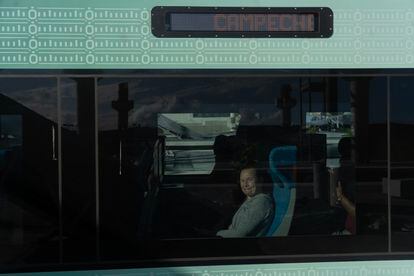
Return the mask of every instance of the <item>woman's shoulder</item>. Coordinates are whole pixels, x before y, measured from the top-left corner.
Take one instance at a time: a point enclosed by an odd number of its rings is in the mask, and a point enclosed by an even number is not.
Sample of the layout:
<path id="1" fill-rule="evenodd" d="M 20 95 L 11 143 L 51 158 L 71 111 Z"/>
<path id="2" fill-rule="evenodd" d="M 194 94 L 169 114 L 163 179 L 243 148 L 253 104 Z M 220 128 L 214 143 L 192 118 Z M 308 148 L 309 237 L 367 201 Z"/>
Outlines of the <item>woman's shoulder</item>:
<path id="1" fill-rule="evenodd" d="M 270 203 L 274 202 L 273 201 L 272 197 L 269 195 L 264 193 L 260 193 L 256 195 L 255 195 L 252 199 L 259 202 Z"/>
<path id="2" fill-rule="evenodd" d="M 265 193 L 259 193 L 254 196 L 256 198 L 261 198 L 266 199 L 264 198 L 268 199 L 267 198 L 271 199 L 272 198 L 269 194 Z"/>

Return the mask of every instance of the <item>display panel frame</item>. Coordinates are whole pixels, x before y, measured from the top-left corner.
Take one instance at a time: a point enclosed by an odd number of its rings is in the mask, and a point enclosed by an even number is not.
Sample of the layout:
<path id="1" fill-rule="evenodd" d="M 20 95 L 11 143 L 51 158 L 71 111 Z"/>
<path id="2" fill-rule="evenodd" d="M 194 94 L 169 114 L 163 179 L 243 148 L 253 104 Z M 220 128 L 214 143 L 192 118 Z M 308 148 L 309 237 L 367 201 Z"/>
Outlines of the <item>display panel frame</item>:
<path id="1" fill-rule="evenodd" d="M 160 38 L 187 38 L 191 37 L 198 38 L 328 38 L 332 36 L 334 31 L 333 22 L 334 15 L 332 10 L 327 7 L 270 7 L 266 8 L 246 7 L 183 7 L 173 6 L 169 7 L 161 6 L 157 6 L 152 9 L 151 14 L 151 27 L 153 35 Z M 315 24 L 317 27 L 315 31 L 225 31 L 200 31 L 196 30 L 176 31 L 169 30 L 169 22 L 170 14 L 235 14 L 239 15 L 270 14 L 281 14 L 292 15 L 315 14 Z"/>

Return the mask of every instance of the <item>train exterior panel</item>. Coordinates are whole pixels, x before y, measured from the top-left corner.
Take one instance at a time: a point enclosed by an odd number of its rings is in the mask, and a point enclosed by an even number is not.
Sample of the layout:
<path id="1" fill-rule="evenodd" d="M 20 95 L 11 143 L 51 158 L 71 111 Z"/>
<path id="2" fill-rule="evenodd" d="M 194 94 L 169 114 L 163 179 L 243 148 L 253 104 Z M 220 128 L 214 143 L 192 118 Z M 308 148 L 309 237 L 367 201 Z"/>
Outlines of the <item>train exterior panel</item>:
<path id="1" fill-rule="evenodd" d="M 414 1 L 410 0 L 313 0 L 282 1 L 224 0 L 201 1 L 197 0 L 90 0 L 86 1 L 2 0 L 0 4 L 0 275 L 63 275 L 197 275 L 208 276 L 241 275 L 325 276 L 414 275 L 414 110 Z"/>
<path id="2" fill-rule="evenodd" d="M 410 0 L 400 0 L 396 3 L 383 0 L 359 2 L 355 0 L 345 2 L 331 1 L 297 1 L 293 3 L 289 1 L 245 1 L 241 4 L 237 1 L 139 1 L 120 0 L 115 4 L 111 1 L 73 1 L 69 3 L 50 1 L 6 1 L 1 4 L 2 25 L 0 49 L 2 56 L 0 60 L 2 68 L 65 69 L 163 69 L 196 68 L 202 69 L 215 68 L 276 68 L 280 69 L 297 68 L 309 69 L 316 68 L 412 68 L 414 63 L 413 50 L 414 46 L 413 5 Z M 155 38 L 151 29 L 151 13 L 154 6 L 224 7 L 329 7 L 334 13 L 334 28 L 332 37 L 328 39 L 288 39 L 273 38 L 249 39 L 219 38 Z"/>

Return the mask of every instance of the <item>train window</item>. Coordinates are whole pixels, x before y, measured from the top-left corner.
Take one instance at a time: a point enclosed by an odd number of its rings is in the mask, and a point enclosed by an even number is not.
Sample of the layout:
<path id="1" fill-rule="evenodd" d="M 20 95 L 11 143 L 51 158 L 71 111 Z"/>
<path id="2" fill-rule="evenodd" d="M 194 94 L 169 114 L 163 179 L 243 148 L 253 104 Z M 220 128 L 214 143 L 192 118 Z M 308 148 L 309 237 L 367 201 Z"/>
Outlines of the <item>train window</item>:
<path id="1" fill-rule="evenodd" d="M 45 263 L 58 262 L 58 248 L 53 248 L 35 256 L 28 252 L 38 252 L 39 248 L 43 246 L 42 242 L 57 238 L 59 233 L 58 203 L 58 138 L 57 115 L 57 83 L 55 78 L 0 78 L 0 219 L 1 229 L 0 242 L 2 249 L 0 255 L 0 264 L 17 262 L 24 263 Z"/>
<path id="2" fill-rule="evenodd" d="M 387 104 L 386 77 L 271 77 L 258 75 L 241 78 L 224 76 L 188 77 L 101 78 L 98 83 L 99 178 L 101 195 L 100 210 L 101 223 L 100 234 L 101 247 L 106 249 L 104 255 L 111 260 L 119 256 L 140 257 L 155 255 L 165 257 L 180 256 L 185 257 L 283 254 L 349 253 L 387 250 L 387 201 L 382 189 L 383 179 L 387 179 Z M 245 174 L 255 179 L 255 187 L 243 187 Z M 141 249 L 126 253 L 125 244 L 135 244 Z M 202 251 L 192 250 L 201 247 L 206 249 Z M 247 173 L 246 166 L 254 170 Z M 238 243 L 237 248 L 229 245 Z"/>
<path id="3" fill-rule="evenodd" d="M 413 95 L 414 83 L 412 77 L 394 77 L 390 79 L 391 94 L 390 92 L 390 145 L 391 177 L 389 189 L 385 184 L 383 190 L 384 195 L 389 192 L 391 203 L 391 218 L 392 240 L 392 250 L 399 251 L 412 251 L 413 247 L 411 241 L 413 237 L 414 227 L 414 221 L 412 216 L 414 203 L 414 161 L 414 154 L 412 145 L 411 145 L 414 120 L 414 114 L 411 105 Z"/>
<path id="4" fill-rule="evenodd" d="M 0 158 L 1 202 L 0 219 L 3 224 L 1 243 L 10 250 L 0 258 L 3 263 L 15 260 L 25 263 L 92 262 L 98 253 L 102 261 L 128 261 L 173 258 L 219 258 L 231 256 L 308 255 L 399 251 L 409 251 L 413 220 L 410 216 L 412 201 L 412 170 L 410 145 L 410 92 L 414 86 L 410 77 L 386 76 L 338 76 L 258 74 L 219 72 L 212 74 L 198 74 L 188 71 L 181 75 L 162 75 L 141 74 L 135 77 L 78 77 L 64 76 L 57 78 L 4 77 L 0 79 Z"/>

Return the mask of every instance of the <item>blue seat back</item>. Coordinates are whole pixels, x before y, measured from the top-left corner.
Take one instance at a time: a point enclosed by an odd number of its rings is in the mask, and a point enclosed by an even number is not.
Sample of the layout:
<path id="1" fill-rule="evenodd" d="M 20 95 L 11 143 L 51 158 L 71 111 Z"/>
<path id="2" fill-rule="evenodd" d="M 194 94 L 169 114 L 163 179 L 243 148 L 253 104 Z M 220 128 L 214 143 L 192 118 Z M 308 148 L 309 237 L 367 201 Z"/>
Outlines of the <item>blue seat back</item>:
<path id="1" fill-rule="evenodd" d="M 273 185 L 272 195 L 275 203 L 274 218 L 266 236 L 273 236 L 282 223 L 290 204 L 291 198 L 295 198 L 295 194 L 292 196 L 292 191 L 295 187 L 292 167 L 296 165 L 296 158 L 297 150 L 296 146 L 280 146 L 272 149 L 269 155 L 269 170 Z"/>

